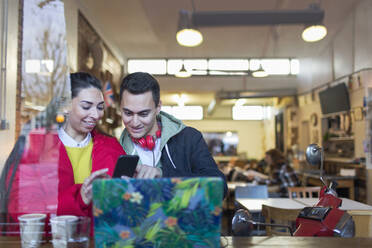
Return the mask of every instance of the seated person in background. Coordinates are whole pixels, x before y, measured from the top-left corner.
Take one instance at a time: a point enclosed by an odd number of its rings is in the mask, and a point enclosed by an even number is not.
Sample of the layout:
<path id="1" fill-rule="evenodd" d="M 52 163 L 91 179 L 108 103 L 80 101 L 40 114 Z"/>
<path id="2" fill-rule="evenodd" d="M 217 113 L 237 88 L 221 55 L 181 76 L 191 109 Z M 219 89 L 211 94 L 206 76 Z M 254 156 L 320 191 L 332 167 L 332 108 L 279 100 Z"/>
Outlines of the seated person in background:
<path id="1" fill-rule="evenodd" d="M 287 197 L 288 195 L 287 187 L 292 187 L 301 185 L 292 167 L 288 165 L 285 158 L 279 150 L 275 149 L 271 149 L 265 153 L 265 160 L 270 167 L 270 173 L 269 178 L 265 175 L 257 172 L 248 174 L 247 175 L 250 179 L 254 179 L 260 183 L 264 183 L 270 185 L 279 185 L 279 193 L 281 197 Z"/>
<path id="2" fill-rule="evenodd" d="M 257 167 L 256 171 L 257 171 L 263 174 L 269 174 L 270 172 L 270 168 L 265 160 L 266 159 L 261 159 L 261 160 L 257 162 Z"/>
<path id="3" fill-rule="evenodd" d="M 113 174 L 114 167 L 119 156 L 125 154 L 120 144 L 115 138 L 104 135 L 95 130 L 98 121 L 103 117 L 105 105 L 100 81 L 96 78 L 87 73 L 80 72 L 71 74 L 71 104 L 67 120 L 64 126 L 58 130 L 58 136 L 62 145 L 60 147 L 60 156 L 58 172 L 59 177 L 58 192 L 58 202 L 57 215 L 68 214 L 80 216 L 92 216 L 91 210 L 92 192 L 92 183 L 95 179 L 100 178 L 108 177 Z"/>
<path id="4" fill-rule="evenodd" d="M 208 149 L 208 147 L 200 132 L 194 128 L 185 126 L 181 121 L 170 115 L 161 111 L 160 90 L 159 84 L 156 79 L 147 73 L 137 72 L 128 75 L 122 80 L 120 91 L 120 107 L 122 114 L 122 118 L 125 128 L 120 137 L 120 142 L 125 151 L 129 154 L 137 154 L 140 158 L 139 164 L 137 165 L 135 177 L 140 178 L 169 177 L 221 177 L 225 183 L 225 176 L 218 168 Z M 227 186 L 224 182 L 224 192 L 227 193 Z"/>
<path id="5" fill-rule="evenodd" d="M 243 160 L 235 160 L 231 171 L 229 177 L 231 182 L 232 181 L 239 181 L 250 182 L 254 181 L 254 178 L 256 174 L 265 177 L 265 175 L 260 175 L 263 174 L 259 170 L 258 164 L 256 159 L 247 160 L 245 159 Z"/>

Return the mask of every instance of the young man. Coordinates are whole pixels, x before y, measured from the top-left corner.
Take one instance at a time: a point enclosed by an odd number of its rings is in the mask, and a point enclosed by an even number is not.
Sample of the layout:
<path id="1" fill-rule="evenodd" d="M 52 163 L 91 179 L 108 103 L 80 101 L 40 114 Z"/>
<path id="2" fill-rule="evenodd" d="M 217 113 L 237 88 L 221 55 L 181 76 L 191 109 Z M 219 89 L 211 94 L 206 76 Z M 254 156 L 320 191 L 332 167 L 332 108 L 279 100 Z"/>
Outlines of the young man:
<path id="1" fill-rule="evenodd" d="M 166 177 L 189 177 L 208 176 L 221 177 L 224 181 L 224 191 L 227 192 L 227 187 L 224 174 L 218 169 L 216 164 L 210 153 L 201 133 L 194 128 L 185 126 L 181 121 L 170 115 L 161 111 L 160 88 L 156 79 L 147 73 L 139 72 L 130 74 L 123 79 L 120 89 L 120 107 L 125 128 L 120 137 L 120 142 L 127 154 L 139 154 L 140 160 L 136 170 L 136 178 L 143 178 Z"/>

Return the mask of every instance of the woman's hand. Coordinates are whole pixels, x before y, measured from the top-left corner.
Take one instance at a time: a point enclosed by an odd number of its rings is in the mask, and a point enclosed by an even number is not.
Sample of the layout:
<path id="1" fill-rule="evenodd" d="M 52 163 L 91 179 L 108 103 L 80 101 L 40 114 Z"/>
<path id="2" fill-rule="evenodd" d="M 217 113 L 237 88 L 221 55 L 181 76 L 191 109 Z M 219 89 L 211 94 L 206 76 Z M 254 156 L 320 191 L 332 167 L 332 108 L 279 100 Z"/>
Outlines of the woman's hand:
<path id="1" fill-rule="evenodd" d="M 92 200 L 92 184 L 95 179 L 100 178 L 108 178 L 109 176 L 109 175 L 105 173 L 108 172 L 108 168 L 103 169 L 99 170 L 98 170 L 94 172 L 88 177 L 84 180 L 84 182 L 81 187 L 80 192 L 82 199 L 84 202 L 84 203 L 88 205 Z"/>
<path id="2" fill-rule="evenodd" d="M 134 177 L 137 178 L 153 178 L 160 177 L 162 176 L 162 172 L 160 168 L 158 168 L 146 165 L 138 164 L 136 168 L 136 171 Z"/>

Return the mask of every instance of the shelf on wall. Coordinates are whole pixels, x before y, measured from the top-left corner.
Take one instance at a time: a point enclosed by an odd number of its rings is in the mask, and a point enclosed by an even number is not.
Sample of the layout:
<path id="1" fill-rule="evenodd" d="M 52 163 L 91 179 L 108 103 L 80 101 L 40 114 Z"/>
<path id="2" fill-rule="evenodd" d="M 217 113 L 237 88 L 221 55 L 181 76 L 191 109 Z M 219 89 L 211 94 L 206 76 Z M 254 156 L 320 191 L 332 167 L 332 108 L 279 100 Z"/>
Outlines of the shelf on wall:
<path id="1" fill-rule="evenodd" d="M 343 141 L 354 140 L 354 136 L 349 136 L 347 137 L 331 137 L 326 140 L 328 141 Z"/>
<path id="2" fill-rule="evenodd" d="M 354 158 L 350 158 L 338 157 L 326 156 L 324 160 L 326 162 L 333 162 L 342 163 L 357 164 L 354 162 Z"/>

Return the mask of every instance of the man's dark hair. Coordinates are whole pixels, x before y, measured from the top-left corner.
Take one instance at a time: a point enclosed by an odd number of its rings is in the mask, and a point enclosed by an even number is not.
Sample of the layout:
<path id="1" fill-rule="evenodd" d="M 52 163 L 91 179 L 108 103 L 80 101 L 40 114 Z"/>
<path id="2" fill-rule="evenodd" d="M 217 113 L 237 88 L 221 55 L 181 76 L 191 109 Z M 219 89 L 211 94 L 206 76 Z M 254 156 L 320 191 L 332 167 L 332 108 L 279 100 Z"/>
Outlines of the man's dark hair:
<path id="1" fill-rule="evenodd" d="M 91 88 L 91 87 L 96 88 L 102 92 L 102 88 L 100 80 L 86 72 L 78 72 L 76 73 L 72 73 L 70 74 L 71 88 L 71 98 L 75 98 L 79 93 L 82 89 Z"/>
<path id="2" fill-rule="evenodd" d="M 122 100 L 122 96 L 124 91 L 126 90 L 130 93 L 136 95 L 145 93 L 151 90 L 155 106 L 158 106 L 160 99 L 160 87 L 158 81 L 152 76 L 148 73 L 142 72 L 136 72 L 130 74 L 123 78 L 120 88 L 120 101 Z"/>

